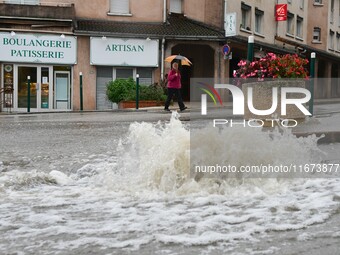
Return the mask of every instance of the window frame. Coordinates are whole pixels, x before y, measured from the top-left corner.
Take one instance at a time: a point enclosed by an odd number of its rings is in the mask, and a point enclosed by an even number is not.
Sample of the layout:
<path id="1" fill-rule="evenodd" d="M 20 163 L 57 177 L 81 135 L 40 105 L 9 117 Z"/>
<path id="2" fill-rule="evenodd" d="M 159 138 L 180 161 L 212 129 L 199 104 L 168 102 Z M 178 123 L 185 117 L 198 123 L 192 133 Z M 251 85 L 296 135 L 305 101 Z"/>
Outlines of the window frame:
<path id="1" fill-rule="evenodd" d="M 299 0 L 299 8 L 302 10 L 304 10 L 304 6 L 305 2 L 304 0 Z"/>
<path id="2" fill-rule="evenodd" d="M 241 20 L 240 29 L 246 31 L 252 31 L 251 26 L 251 21 L 252 17 L 251 8 L 252 8 L 251 6 L 246 4 L 243 2 L 241 2 Z M 246 24 L 243 24 L 244 23 Z"/>
<path id="3" fill-rule="evenodd" d="M 110 0 L 109 3 L 109 13 L 108 11 L 107 15 L 112 16 L 132 16 L 130 6 L 130 0 Z M 126 2 L 127 7 L 127 11 L 120 12 L 118 11 L 114 11 L 112 7 L 113 7 L 113 1 L 126 1 L 127 3 Z"/>
<path id="4" fill-rule="evenodd" d="M 340 34 L 338 31 L 336 34 L 336 39 L 337 47 L 336 51 L 340 52 Z"/>
<path id="5" fill-rule="evenodd" d="M 328 45 L 328 49 L 334 51 L 334 44 L 335 32 L 333 30 L 329 30 L 329 38 L 328 43 L 329 41 Z"/>
<path id="6" fill-rule="evenodd" d="M 254 32 L 259 34 L 263 34 L 263 27 L 264 15 L 264 11 L 261 10 L 257 8 L 255 8 L 255 21 Z"/>
<path id="7" fill-rule="evenodd" d="M 182 14 L 184 13 L 183 8 L 183 0 L 171 0 L 169 2 L 169 12 L 171 13 Z M 180 10 L 181 8 L 180 12 L 172 12 L 172 4 L 174 4 L 174 1 L 176 1 L 180 2 Z"/>
<path id="8" fill-rule="evenodd" d="M 323 6 L 324 5 L 322 0 L 314 0 L 314 1 L 313 5 L 316 6 Z"/>
<path id="9" fill-rule="evenodd" d="M 313 30 L 313 34 L 312 43 L 321 43 L 321 28 L 319 27 L 314 27 Z M 315 33 L 317 32 L 318 34 L 318 39 L 314 39 Z"/>
<path id="10" fill-rule="evenodd" d="M 294 36 L 294 26 L 295 28 L 294 24 L 295 16 L 293 13 L 289 12 L 287 14 L 287 21 L 286 34 L 289 36 Z"/>
<path id="11" fill-rule="evenodd" d="M 300 39 L 303 39 L 303 21 L 304 21 L 303 17 L 299 16 L 297 16 L 296 23 L 296 37 Z M 299 32 L 300 30 L 300 34 Z"/>

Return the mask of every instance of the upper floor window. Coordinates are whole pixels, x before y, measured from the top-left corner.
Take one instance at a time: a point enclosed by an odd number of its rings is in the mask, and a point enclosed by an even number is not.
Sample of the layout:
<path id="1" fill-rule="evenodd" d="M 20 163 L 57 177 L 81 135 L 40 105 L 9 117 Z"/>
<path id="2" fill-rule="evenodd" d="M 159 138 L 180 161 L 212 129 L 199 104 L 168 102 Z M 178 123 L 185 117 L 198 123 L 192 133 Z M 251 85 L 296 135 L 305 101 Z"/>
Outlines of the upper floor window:
<path id="1" fill-rule="evenodd" d="M 40 0 L 5 0 L 5 3 L 16 4 L 21 4 L 34 5 L 38 5 L 40 2 Z"/>
<path id="2" fill-rule="evenodd" d="M 313 42 L 320 42 L 321 40 L 321 29 L 318 27 L 314 27 L 313 34 Z"/>
<path id="3" fill-rule="evenodd" d="M 262 28 L 264 13 L 263 11 L 256 8 L 255 11 L 255 32 L 257 33 L 261 33 L 259 34 L 263 33 L 263 29 Z"/>
<path id="4" fill-rule="evenodd" d="M 251 6 L 247 5 L 243 3 L 241 3 L 242 20 L 241 28 L 245 29 L 250 31 L 251 29 Z"/>
<path id="5" fill-rule="evenodd" d="M 294 14 L 288 12 L 287 17 L 287 34 L 294 35 Z"/>
<path id="6" fill-rule="evenodd" d="M 320 5 L 324 2 L 321 0 L 314 0 L 314 4 L 318 4 Z"/>
<path id="7" fill-rule="evenodd" d="M 340 51 L 340 33 L 337 32 L 336 36 L 337 44 L 337 51 Z"/>
<path id="8" fill-rule="evenodd" d="M 334 50 L 334 36 L 335 32 L 331 30 L 330 29 L 329 36 L 329 49 Z"/>
<path id="9" fill-rule="evenodd" d="M 304 7 L 304 0 L 300 0 L 299 5 L 300 9 L 302 9 L 303 11 Z"/>
<path id="10" fill-rule="evenodd" d="M 182 10 L 182 0 L 170 0 L 170 12 L 173 13 L 180 13 L 184 12 Z"/>
<path id="11" fill-rule="evenodd" d="M 130 14 L 129 4 L 129 0 L 110 0 L 110 13 L 115 14 Z"/>
<path id="12" fill-rule="evenodd" d="M 333 23 L 334 21 L 334 0 L 331 0 L 331 7 L 330 18 L 330 22 Z"/>
<path id="13" fill-rule="evenodd" d="M 296 36 L 300 38 L 304 37 L 303 36 L 303 18 L 299 16 L 297 16 Z"/>

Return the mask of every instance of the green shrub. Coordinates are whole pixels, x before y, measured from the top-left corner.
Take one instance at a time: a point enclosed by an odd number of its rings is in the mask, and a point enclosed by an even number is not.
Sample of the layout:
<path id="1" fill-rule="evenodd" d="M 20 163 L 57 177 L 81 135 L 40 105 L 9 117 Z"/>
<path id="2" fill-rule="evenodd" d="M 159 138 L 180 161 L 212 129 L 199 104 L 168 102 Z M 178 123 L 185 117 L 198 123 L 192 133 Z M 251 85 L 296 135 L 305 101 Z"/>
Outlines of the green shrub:
<path id="1" fill-rule="evenodd" d="M 127 100 L 126 98 L 128 97 L 132 90 L 135 90 L 135 81 L 131 78 L 127 79 L 117 79 L 114 81 L 110 81 L 107 85 L 107 89 L 106 94 L 108 98 L 111 102 L 118 103 L 121 101 Z"/>
<path id="2" fill-rule="evenodd" d="M 114 81 L 109 82 L 107 86 L 107 95 L 109 100 L 113 102 L 118 103 L 121 101 L 131 101 L 129 100 L 136 101 L 136 85 L 135 81 L 131 78 L 127 79 L 129 80 L 118 79 Z M 162 87 L 152 85 L 148 86 L 142 85 L 139 88 L 139 100 L 146 100 L 163 101 L 167 100 Z"/>

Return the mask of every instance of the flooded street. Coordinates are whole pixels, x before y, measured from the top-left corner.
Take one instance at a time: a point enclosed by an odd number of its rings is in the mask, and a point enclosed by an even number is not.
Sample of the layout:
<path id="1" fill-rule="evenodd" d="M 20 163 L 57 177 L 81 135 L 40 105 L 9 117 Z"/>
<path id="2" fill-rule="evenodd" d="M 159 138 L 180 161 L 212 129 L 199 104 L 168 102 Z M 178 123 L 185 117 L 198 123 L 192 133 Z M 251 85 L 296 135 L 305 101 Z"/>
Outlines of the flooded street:
<path id="1" fill-rule="evenodd" d="M 47 114 L 0 116 L 0 254 L 146 254 L 298 254 L 340 254 L 340 180 L 335 178 L 289 179 L 285 178 L 249 179 L 238 180 L 228 179 L 217 181 L 210 178 L 204 178 L 198 182 L 189 177 L 190 135 L 187 124 L 174 118 L 169 122 L 170 114 L 112 113 L 93 113 Z M 340 161 L 340 144 L 326 144 L 318 148 L 328 153 L 325 158 L 335 163 Z M 290 147 L 292 151 L 304 150 L 304 147 Z M 311 141 L 305 145 L 313 146 Z M 158 119 L 164 120 L 157 124 Z"/>

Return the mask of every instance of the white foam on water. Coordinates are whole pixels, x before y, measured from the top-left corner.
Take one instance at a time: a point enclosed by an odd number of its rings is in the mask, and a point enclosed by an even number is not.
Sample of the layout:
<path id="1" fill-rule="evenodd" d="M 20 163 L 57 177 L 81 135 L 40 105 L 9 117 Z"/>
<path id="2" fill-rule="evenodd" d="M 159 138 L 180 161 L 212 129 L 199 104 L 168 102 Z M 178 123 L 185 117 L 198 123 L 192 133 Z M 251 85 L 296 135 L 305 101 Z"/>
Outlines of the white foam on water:
<path id="1" fill-rule="evenodd" d="M 197 182 L 190 177 L 189 169 L 190 147 L 190 131 L 174 116 L 169 123 L 133 123 L 126 138 L 122 140 L 115 159 L 102 157 L 84 165 L 77 171 L 69 175 L 56 171 L 46 173 L 35 171 L 27 172 L 11 171 L 0 178 L 0 183 L 7 193 L 2 198 L 0 209 L 4 218 L 0 222 L 0 231 L 7 231 L 8 235 L 2 237 L 3 241 L 11 244 L 6 246 L 0 242 L 0 252 L 16 252 L 25 248 L 28 253 L 44 249 L 49 251 L 83 253 L 96 247 L 104 254 L 142 249 L 145 245 L 156 246 L 166 245 L 164 251 L 178 244 L 187 247 L 203 246 L 214 254 L 214 249 L 231 250 L 235 249 L 243 242 L 258 242 L 268 235 L 269 231 L 282 231 L 302 229 L 314 224 L 325 222 L 337 211 L 339 204 L 340 185 L 338 179 L 223 179 L 203 178 Z M 292 134 L 268 133 L 257 131 L 251 133 L 242 129 L 218 132 L 207 139 L 203 130 L 200 146 L 211 148 L 211 154 L 205 155 L 197 148 L 197 153 L 203 160 L 208 160 L 215 156 L 215 151 L 223 151 L 226 162 L 255 164 L 281 161 L 288 162 L 304 162 L 308 160 L 319 160 L 315 137 L 296 139 Z M 265 250 L 261 254 L 278 253 L 278 248 L 273 246 Z M 300 235 L 299 240 L 308 239 L 308 235 Z M 249 250 L 249 254 L 259 254 L 257 250 Z M 279 150 L 273 140 L 280 144 Z M 18 243 L 8 240 L 21 240 Z M 211 134 L 216 131 L 208 130 Z"/>

